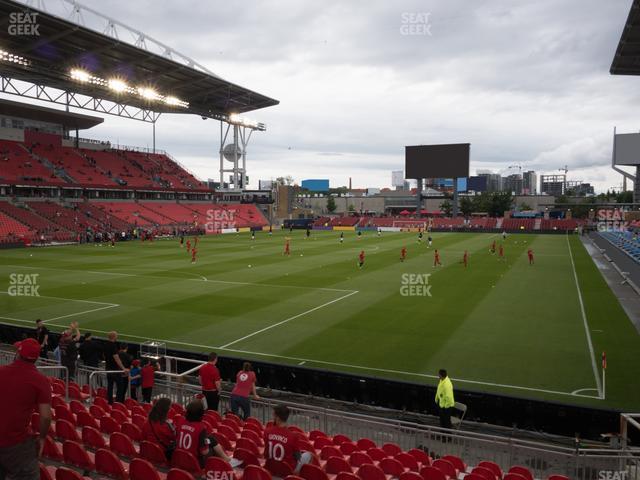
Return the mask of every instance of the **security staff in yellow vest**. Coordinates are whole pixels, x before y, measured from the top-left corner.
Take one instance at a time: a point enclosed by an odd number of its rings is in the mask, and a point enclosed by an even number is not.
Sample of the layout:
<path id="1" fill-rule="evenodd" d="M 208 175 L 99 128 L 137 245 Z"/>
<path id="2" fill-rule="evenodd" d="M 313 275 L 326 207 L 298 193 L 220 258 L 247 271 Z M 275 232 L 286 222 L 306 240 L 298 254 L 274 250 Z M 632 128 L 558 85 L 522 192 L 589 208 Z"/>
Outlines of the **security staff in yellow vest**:
<path id="1" fill-rule="evenodd" d="M 451 411 L 455 404 L 452 381 L 449 378 L 445 369 L 439 369 L 439 381 L 436 393 L 435 401 L 439 408 L 440 426 L 444 428 L 452 428 L 451 419 Z"/>

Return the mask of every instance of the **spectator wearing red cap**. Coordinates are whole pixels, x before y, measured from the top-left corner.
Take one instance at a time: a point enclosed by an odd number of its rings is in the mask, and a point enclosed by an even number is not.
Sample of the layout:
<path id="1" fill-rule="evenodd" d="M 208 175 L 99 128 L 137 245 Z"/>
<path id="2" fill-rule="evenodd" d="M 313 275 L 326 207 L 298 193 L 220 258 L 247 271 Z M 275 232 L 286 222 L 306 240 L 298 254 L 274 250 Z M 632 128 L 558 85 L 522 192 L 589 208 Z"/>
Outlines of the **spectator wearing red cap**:
<path id="1" fill-rule="evenodd" d="M 51 388 L 47 379 L 36 370 L 35 363 L 41 352 L 41 344 L 35 339 L 29 338 L 15 344 L 17 348 L 17 356 L 12 364 L 0 367 L 0 385 L 11 388 L 11 394 L 0 394 L 0 412 L 4 412 L 0 417 L 0 478 L 6 478 L 24 480 L 39 480 L 38 458 L 42 453 L 45 438 L 51 424 Z M 30 434 L 31 415 L 35 410 L 40 414 L 39 434 L 37 438 Z"/>

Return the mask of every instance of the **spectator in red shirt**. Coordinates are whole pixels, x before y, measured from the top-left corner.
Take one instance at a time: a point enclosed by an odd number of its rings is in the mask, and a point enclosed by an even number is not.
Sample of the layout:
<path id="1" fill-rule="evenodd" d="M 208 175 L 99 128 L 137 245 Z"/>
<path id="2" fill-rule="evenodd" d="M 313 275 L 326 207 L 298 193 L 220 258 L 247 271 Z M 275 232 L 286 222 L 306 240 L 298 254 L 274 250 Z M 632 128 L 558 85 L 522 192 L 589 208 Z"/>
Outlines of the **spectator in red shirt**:
<path id="1" fill-rule="evenodd" d="M 155 381 L 155 372 L 161 368 L 158 362 L 153 363 L 153 365 L 149 359 L 143 359 L 143 367 L 141 371 L 141 387 L 143 402 L 146 403 L 151 403 L 152 393 Z"/>
<path id="2" fill-rule="evenodd" d="M 251 406 L 249 398 L 250 393 L 256 400 L 260 398 L 256 391 L 256 376 L 249 362 L 244 362 L 242 370 L 237 373 L 235 386 L 231 393 L 230 404 L 232 413 L 238 415 L 240 410 L 242 410 L 242 414 L 241 416 L 243 420 L 247 419 L 250 415 Z"/>
<path id="3" fill-rule="evenodd" d="M 219 404 L 219 394 L 221 386 L 221 377 L 218 368 L 216 367 L 217 359 L 217 353 L 211 352 L 208 358 L 208 362 L 200 368 L 199 373 L 202 392 L 206 400 L 207 405 L 207 409 L 217 411 Z"/>
<path id="4" fill-rule="evenodd" d="M 190 402 L 187 406 L 184 420 L 180 421 L 176 427 L 177 439 L 176 449 L 180 449 L 192 453 L 203 468 L 207 457 L 213 454 L 232 464 L 232 466 L 237 466 L 238 462 L 233 460 L 226 454 L 213 435 L 208 435 L 207 430 L 207 425 L 202 421 L 205 410 L 202 401 L 197 399 Z"/>
<path id="5" fill-rule="evenodd" d="M 167 458 L 169 461 L 176 446 L 176 430 L 173 424 L 167 419 L 171 404 L 171 399 L 164 397 L 158 399 L 149 413 L 147 422 L 143 425 L 142 434 L 143 440 L 158 444 L 164 449 Z"/>
<path id="6" fill-rule="evenodd" d="M 29 338 L 17 343 L 17 356 L 12 364 L 0 367 L 0 384 L 5 390 L 0 397 L 0 430 L 0 478 L 4 479 L 39 480 L 38 456 L 41 456 L 45 438 L 49 430 L 51 419 L 51 388 L 47 379 L 36 370 L 35 363 L 41 353 L 41 346 L 36 339 Z M 39 434 L 36 439 L 30 433 L 31 414 L 35 411 L 40 414 Z M 5 391 L 10 388 L 12 392 Z"/>
<path id="7" fill-rule="evenodd" d="M 303 465 L 311 462 L 313 458 L 311 452 L 301 452 L 298 445 L 298 437 L 296 433 L 288 429 L 287 423 L 290 413 L 289 407 L 283 405 L 274 406 L 274 425 L 266 428 L 264 433 L 265 451 L 264 449 L 266 461 L 279 461 L 287 463 L 297 475 Z"/>

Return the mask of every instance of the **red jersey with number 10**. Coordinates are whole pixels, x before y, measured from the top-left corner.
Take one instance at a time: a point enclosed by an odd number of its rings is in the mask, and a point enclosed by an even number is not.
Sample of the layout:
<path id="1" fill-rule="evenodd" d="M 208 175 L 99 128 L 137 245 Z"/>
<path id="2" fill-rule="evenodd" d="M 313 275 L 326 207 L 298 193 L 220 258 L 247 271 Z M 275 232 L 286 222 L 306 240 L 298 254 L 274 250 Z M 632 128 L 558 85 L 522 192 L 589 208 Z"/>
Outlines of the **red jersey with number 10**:
<path id="1" fill-rule="evenodd" d="M 273 426 L 267 428 L 264 433 L 265 449 L 265 455 L 266 459 L 270 459 L 278 461 L 282 461 L 290 465 L 292 469 L 296 467 L 297 463 L 296 454 L 299 451 L 297 434 L 284 427 Z"/>
<path id="2" fill-rule="evenodd" d="M 206 437 L 206 425 L 202 422 L 193 422 L 183 421 L 177 426 L 176 433 L 177 443 L 176 448 L 187 451 L 193 454 L 197 460 L 199 459 L 208 453 L 208 446 L 203 442 L 203 438 Z"/>

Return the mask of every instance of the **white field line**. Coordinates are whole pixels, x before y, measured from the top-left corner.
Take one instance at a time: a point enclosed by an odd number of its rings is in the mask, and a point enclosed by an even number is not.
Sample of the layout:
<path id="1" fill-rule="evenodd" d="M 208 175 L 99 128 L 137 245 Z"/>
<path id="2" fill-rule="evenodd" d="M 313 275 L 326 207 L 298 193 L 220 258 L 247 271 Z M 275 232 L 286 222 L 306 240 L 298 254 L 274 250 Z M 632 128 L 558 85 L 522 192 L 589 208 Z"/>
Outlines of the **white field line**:
<path id="1" fill-rule="evenodd" d="M 570 259 L 578 297 L 582 316 L 585 333 L 590 354 L 593 372 L 599 397 L 602 397 L 602 387 L 596 364 L 594 349 L 592 341 L 582 296 L 576 271 L 568 233 L 566 236 Z"/>
<path id="2" fill-rule="evenodd" d="M 37 267 L 17 265 L 2 265 L 5 267 L 48 270 L 70 272 L 78 274 L 88 273 L 90 274 L 105 275 L 133 277 L 156 278 L 183 281 L 200 281 L 208 283 L 214 283 L 249 286 L 280 288 L 301 289 L 353 293 L 355 290 L 320 287 L 311 287 L 296 285 L 285 285 L 258 283 L 235 281 L 214 280 L 189 272 L 179 272 L 182 273 L 197 276 L 201 278 L 185 278 L 157 275 L 148 275 L 114 272 L 55 268 L 51 267 Z"/>
<path id="3" fill-rule="evenodd" d="M 65 298 L 63 297 L 55 297 L 42 295 L 38 295 L 39 298 L 45 298 L 61 300 L 73 302 L 92 304 L 103 305 L 103 306 L 75 313 L 68 314 L 43 320 L 43 324 L 54 320 L 57 320 L 85 314 L 107 309 L 118 307 L 120 306 L 119 304 L 104 302 L 86 300 Z M 8 294 L 8 292 L 0 291 L 0 294 Z M 11 317 L 0 317 L 3 318 L 11 320 Z M 12 319 L 18 321 L 18 319 Z"/>
<path id="4" fill-rule="evenodd" d="M 408 372 L 397 370 L 372 367 L 312 359 L 257 352 L 199 344 L 125 334 L 119 332 L 119 337 L 129 338 L 144 341 L 154 341 L 163 342 L 169 344 L 199 348 L 209 351 L 216 349 L 246 355 L 250 355 L 294 361 L 304 365 L 308 363 L 348 368 L 373 372 L 388 373 L 432 379 L 438 378 L 436 375 Z M 566 392 L 505 384 L 464 379 L 460 378 L 452 378 L 453 381 L 463 383 L 488 386 L 526 391 L 530 391 L 558 395 L 579 397 L 603 400 L 600 396 L 595 396 L 579 394 L 578 392 L 596 389 L 580 389 L 573 392 Z M 0 317 L 2 319 L 31 324 L 34 323 L 30 320 L 26 320 L 7 317 Z M 92 332 L 106 334 L 110 332 L 91 328 Z M 66 328 L 66 325 L 61 325 L 49 324 L 56 327 Z"/>
<path id="5" fill-rule="evenodd" d="M 335 303 L 342 300 L 347 298 L 359 292 L 357 291 L 352 291 L 347 294 L 330 301 L 324 303 L 306 311 L 290 317 L 286 319 L 276 323 L 268 326 L 237 339 L 217 348 L 224 349 L 228 348 L 230 346 L 264 332 L 282 325 L 303 316 Z"/>

